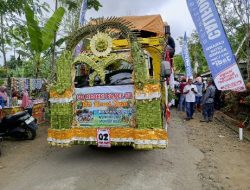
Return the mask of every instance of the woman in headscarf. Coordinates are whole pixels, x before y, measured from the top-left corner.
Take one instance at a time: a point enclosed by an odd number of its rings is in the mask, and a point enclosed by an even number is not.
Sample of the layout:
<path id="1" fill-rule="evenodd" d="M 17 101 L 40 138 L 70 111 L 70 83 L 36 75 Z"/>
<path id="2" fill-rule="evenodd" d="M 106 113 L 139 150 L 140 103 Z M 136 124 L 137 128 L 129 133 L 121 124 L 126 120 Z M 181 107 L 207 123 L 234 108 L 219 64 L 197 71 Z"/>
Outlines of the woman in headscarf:
<path id="1" fill-rule="evenodd" d="M 23 93 L 22 101 L 22 105 L 21 106 L 26 110 L 27 110 L 30 115 L 32 115 L 32 109 L 33 105 L 32 101 L 29 97 L 28 91 L 26 90 L 24 90 Z"/>

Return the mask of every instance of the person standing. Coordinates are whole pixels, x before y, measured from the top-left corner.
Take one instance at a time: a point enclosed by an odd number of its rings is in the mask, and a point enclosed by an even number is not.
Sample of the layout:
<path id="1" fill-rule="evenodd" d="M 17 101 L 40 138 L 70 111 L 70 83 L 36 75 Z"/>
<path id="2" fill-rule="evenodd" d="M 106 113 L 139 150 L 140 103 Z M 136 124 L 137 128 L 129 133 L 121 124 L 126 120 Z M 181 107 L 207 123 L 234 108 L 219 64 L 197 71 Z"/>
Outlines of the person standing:
<path id="1" fill-rule="evenodd" d="M 179 111 L 184 111 L 185 99 L 185 95 L 183 91 L 185 86 L 186 86 L 186 79 L 187 78 L 183 77 L 179 86 L 180 95 L 179 99 L 178 108 Z"/>
<path id="2" fill-rule="evenodd" d="M 7 104 L 8 94 L 7 96 L 6 87 L 5 86 L 1 86 L 0 89 L 0 104 L 3 109 Z"/>
<path id="3" fill-rule="evenodd" d="M 196 86 L 197 90 L 197 94 L 195 95 L 196 103 L 196 109 L 199 113 L 201 110 L 201 102 L 202 96 L 203 86 L 202 79 L 199 75 L 195 80 L 195 83 L 194 83 Z"/>
<path id="4" fill-rule="evenodd" d="M 30 115 L 32 116 L 32 111 L 33 103 L 29 96 L 28 91 L 26 90 L 23 91 L 22 103 L 21 106 L 25 109 L 23 110 L 27 110 Z"/>
<path id="5" fill-rule="evenodd" d="M 208 80 L 208 86 L 202 99 L 202 110 L 203 120 L 200 121 L 202 122 L 211 122 L 213 118 L 214 110 L 214 101 L 216 88 L 214 84 L 213 80 L 209 79 L 211 80 Z"/>
<path id="6" fill-rule="evenodd" d="M 187 116 L 186 121 L 190 121 L 188 120 L 193 119 L 193 116 L 195 104 L 195 96 L 197 93 L 197 89 L 195 85 L 193 84 L 192 83 L 192 79 L 188 79 L 187 85 L 185 86 L 183 91 L 185 95 L 186 107 L 186 114 Z"/>
<path id="7" fill-rule="evenodd" d="M 175 96 L 177 97 L 175 101 L 175 107 L 178 108 L 180 97 L 180 87 L 179 89 L 180 83 L 176 77 L 174 80 L 174 88 Z"/>

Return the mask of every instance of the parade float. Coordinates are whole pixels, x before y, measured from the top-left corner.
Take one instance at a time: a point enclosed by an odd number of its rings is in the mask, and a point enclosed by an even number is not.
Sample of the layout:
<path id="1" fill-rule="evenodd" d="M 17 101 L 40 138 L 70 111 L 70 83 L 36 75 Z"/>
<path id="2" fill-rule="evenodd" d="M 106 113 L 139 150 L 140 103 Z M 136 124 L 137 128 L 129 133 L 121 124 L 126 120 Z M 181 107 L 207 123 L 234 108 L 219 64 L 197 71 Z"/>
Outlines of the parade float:
<path id="1" fill-rule="evenodd" d="M 165 27 L 160 15 L 155 15 L 151 16 L 146 16 L 99 19 L 93 20 L 88 24 L 76 31 L 73 35 L 68 37 L 66 48 L 57 61 L 57 82 L 50 88 L 51 118 L 51 125 L 48 131 L 48 143 L 53 146 L 57 146 L 66 147 L 77 144 L 95 145 L 99 147 L 124 146 L 132 146 L 136 149 L 143 149 L 166 148 L 168 143 L 167 125 L 165 115 L 166 101 L 166 83 L 161 75 L 161 64 L 164 50 L 165 34 Z M 80 55 L 74 57 L 74 50 L 79 42 L 83 42 L 83 50 Z"/>

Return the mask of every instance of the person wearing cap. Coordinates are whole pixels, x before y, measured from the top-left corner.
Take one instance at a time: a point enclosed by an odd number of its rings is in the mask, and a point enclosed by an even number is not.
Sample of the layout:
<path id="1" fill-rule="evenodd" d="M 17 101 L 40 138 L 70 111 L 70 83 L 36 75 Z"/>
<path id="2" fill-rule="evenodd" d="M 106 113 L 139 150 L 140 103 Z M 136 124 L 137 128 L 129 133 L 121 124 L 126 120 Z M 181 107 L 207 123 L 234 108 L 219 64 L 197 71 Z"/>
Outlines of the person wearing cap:
<path id="1" fill-rule="evenodd" d="M 188 120 L 193 119 L 193 116 L 195 104 L 195 96 L 197 93 L 197 88 L 193 83 L 192 85 L 192 80 L 193 79 L 189 78 L 186 86 L 185 86 L 183 91 L 185 95 L 186 107 L 186 112 L 187 118 L 186 116 L 186 121 L 190 121 Z"/>
<path id="2" fill-rule="evenodd" d="M 203 119 L 199 121 L 204 122 L 211 122 L 213 118 L 214 110 L 214 100 L 215 96 L 216 88 L 212 79 L 209 79 L 208 82 L 208 86 L 202 99 L 202 111 Z"/>

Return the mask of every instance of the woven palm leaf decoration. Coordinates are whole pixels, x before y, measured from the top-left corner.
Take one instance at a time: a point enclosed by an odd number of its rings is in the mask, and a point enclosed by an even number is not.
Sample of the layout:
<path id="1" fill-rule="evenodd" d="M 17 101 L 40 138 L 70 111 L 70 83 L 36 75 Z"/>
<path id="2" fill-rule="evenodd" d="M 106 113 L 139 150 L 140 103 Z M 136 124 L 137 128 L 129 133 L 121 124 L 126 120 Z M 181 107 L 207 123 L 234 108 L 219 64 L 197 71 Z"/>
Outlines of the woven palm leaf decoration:
<path id="1" fill-rule="evenodd" d="M 106 19 L 103 18 L 93 19 L 89 24 L 82 27 L 75 32 L 70 36 L 68 38 L 66 46 L 66 49 L 72 51 L 81 40 L 89 36 L 98 32 L 104 32 L 118 30 L 120 35 L 125 39 L 129 39 L 131 41 L 135 41 L 136 39 L 136 33 L 132 31 L 133 29 L 133 25 L 129 22 L 121 18 L 114 17 L 110 17 Z"/>
<path id="2" fill-rule="evenodd" d="M 101 80 L 101 84 L 105 84 L 105 69 L 110 65 L 119 60 L 126 60 L 126 57 L 122 54 L 110 54 L 106 57 L 100 58 L 96 57 L 98 56 L 85 54 L 80 54 L 74 61 L 73 63 L 75 64 L 79 62 L 84 62 L 91 67 L 95 71 L 89 76 L 89 80 L 90 86 L 93 86 L 95 77 L 98 76 L 99 76 Z"/>

